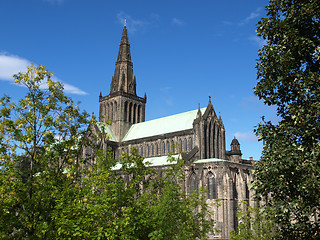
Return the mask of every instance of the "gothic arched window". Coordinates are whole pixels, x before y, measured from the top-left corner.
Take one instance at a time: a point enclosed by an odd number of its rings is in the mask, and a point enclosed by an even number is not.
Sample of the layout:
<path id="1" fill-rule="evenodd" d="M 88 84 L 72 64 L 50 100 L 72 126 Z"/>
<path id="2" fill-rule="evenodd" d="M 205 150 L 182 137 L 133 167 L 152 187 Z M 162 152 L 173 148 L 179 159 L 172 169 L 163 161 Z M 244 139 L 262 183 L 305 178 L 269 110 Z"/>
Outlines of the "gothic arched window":
<path id="1" fill-rule="evenodd" d="M 128 121 L 128 104 L 127 100 L 124 104 L 124 120 L 127 121 Z"/>
<path id="2" fill-rule="evenodd" d="M 110 112 L 109 116 L 110 120 L 114 120 L 113 117 L 113 104 L 111 101 L 110 105 L 111 107 L 110 108 Z"/>
<path id="3" fill-rule="evenodd" d="M 116 120 L 117 118 L 117 102 L 114 102 L 114 107 L 113 112 L 114 110 L 113 115 L 113 119 Z"/>
<path id="4" fill-rule="evenodd" d="M 207 187 L 208 195 L 208 199 L 215 199 L 217 198 L 216 181 L 213 173 L 211 172 L 209 172 L 207 176 Z"/>
<path id="5" fill-rule="evenodd" d="M 162 154 L 164 155 L 165 153 L 165 142 L 162 142 L 163 150 L 162 148 L 163 152 Z"/>
<path id="6" fill-rule="evenodd" d="M 139 105 L 138 108 L 137 119 L 137 123 L 140 123 L 141 121 L 141 105 Z"/>
<path id="7" fill-rule="evenodd" d="M 129 110 L 128 113 L 129 111 L 128 118 L 128 122 L 132 123 L 132 104 L 130 101 L 129 106 Z"/>
<path id="8" fill-rule="evenodd" d="M 184 147 L 184 151 L 187 152 L 188 150 L 187 141 L 186 137 L 183 142 Z"/>
<path id="9" fill-rule="evenodd" d="M 106 120 L 110 120 L 109 114 L 110 110 L 109 102 L 106 106 Z"/>
<path id="10" fill-rule="evenodd" d="M 137 110 L 136 112 L 137 106 L 135 103 L 133 106 L 133 118 L 132 123 L 135 124 L 136 122 L 136 114 Z"/>
<path id="11" fill-rule="evenodd" d="M 196 174 L 193 172 L 190 177 L 189 183 L 190 185 L 190 193 L 194 192 L 194 191 L 198 192 L 198 180 Z"/>
<path id="12" fill-rule="evenodd" d="M 152 156 L 154 156 L 154 145 L 152 143 Z"/>
<path id="13" fill-rule="evenodd" d="M 233 184 L 233 196 L 235 200 L 238 200 L 238 196 L 237 183 L 237 176 L 235 176 Z"/>
<path id="14" fill-rule="evenodd" d="M 157 142 L 156 145 L 156 155 L 159 155 L 159 148 Z"/>
<path id="15" fill-rule="evenodd" d="M 248 186 L 246 182 L 245 183 L 245 190 L 246 200 L 249 200 L 250 198 L 250 194 Z"/>
<path id="16" fill-rule="evenodd" d="M 183 150 L 183 144 L 181 139 L 179 141 L 180 149 L 181 153 Z"/>

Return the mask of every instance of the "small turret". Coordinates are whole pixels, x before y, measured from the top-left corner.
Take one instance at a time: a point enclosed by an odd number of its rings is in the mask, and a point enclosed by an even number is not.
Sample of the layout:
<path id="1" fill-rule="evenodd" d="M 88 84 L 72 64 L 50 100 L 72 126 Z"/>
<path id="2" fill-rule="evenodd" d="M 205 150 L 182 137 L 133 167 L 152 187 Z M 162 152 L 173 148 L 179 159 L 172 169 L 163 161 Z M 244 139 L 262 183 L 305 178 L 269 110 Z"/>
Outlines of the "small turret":
<path id="1" fill-rule="evenodd" d="M 238 140 L 234 137 L 234 139 L 232 141 L 230 147 L 231 145 L 231 151 L 236 152 L 236 151 L 241 152 L 240 148 L 240 144 Z"/>
<path id="2" fill-rule="evenodd" d="M 231 151 L 227 151 L 227 156 L 228 156 L 230 161 L 237 162 L 239 163 L 242 162 L 241 159 L 242 154 L 240 148 L 240 144 L 238 140 L 237 140 L 235 136 L 234 139 L 232 141 L 230 147 L 231 145 Z"/>

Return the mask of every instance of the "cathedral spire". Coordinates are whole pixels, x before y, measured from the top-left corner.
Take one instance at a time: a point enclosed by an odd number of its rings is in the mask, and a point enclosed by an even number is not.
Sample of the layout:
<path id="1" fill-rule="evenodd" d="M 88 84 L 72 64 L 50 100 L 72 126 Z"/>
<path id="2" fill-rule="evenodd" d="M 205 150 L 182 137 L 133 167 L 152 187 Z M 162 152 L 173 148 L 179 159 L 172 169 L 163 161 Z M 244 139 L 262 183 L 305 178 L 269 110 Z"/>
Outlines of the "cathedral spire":
<path id="1" fill-rule="evenodd" d="M 133 64 L 131 60 L 130 46 L 128 36 L 127 27 L 125 22 L 122 33 L 118 55 L 115 65 L 115 70 L 111 81 L 110 94 L 104 97 L 100 96 L 99 99 L 100 104 L 99 119 L 103 119 L 103 121 L 110 124 L 110 128 L 114 140 L 120 142 L 133 124 L 139 123 L 145 121 L 145 112 L 146 96 L 142 98 L 136 95 L 136 78 L 133 74 Z"/>
<path id="2" fill-rule="evenodd" d="M 124 92 L 136 95 L 136 81 L 134 81 L 133 74 L 133 64 L 131 60 L 131 56 L 130 47 L 127 30 L 126 25 L 126 20 L 125 23 L 123 30 L 119 48 L 118 57 L 116 62 L 116 66 L 115 70 L 114 75 L 111 82 L 110 94 L 113 93 L 120 92 Z"/>
<path id="3" fill-rule="evenodd" d="M 127 29 L 125 24 L 123 31 L 121 39 L 117 62 L 120 61 L 129 61 L 131 62 L 130 45 L 129 43 Z"/>

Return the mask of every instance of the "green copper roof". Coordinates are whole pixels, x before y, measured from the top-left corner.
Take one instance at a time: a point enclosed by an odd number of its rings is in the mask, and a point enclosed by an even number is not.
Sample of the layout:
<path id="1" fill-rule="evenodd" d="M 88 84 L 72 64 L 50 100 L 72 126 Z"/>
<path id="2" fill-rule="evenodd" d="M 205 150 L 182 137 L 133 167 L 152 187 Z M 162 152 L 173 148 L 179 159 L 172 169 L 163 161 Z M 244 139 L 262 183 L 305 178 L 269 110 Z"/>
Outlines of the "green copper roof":
<path id="1" fill-rule="evenodd" d="M 168 156 L 159 156 L 161 157 L 157 157 L 145 158 L 144 161 L 146 163 L 150 163 L 145 165 L 153 167 L 159 166 L 162 166 L 167 165 L 176 164 L 176 161 L 169 162 L 168 160 Z M 224 161 L 228 162 L 230 161 L 216 158 L 211 158 L 209 159 L 202 159 L 194 161 L 193 163 L 205 163 L 220 162 Z M 180 154 L 179 154 L 172 155 L 173 158 L 176 159 L 181 157 Z"/>
<path id="2" fill-rule="evenodd" d="M 103 122 L 97 122 L 96 124 L 100 132 L 102 132 L 104 129 L 104 131 L 107 135 L 107 139 L 110 141 L 114 141 L 115 142 L 116 140 L 114 136 L 110 127 L 110 126 Z"/>
<path id="3" fill-rule="evenodd" d="M 175 161 L 169 162 L 168 160 L 168 156 L 162 156 L 158 157 L 155 157 L 147 158 L 143 161 L 146 163 L 149 163 L 145 165 L 150 166 L 154 167 L 157 166 L 161 166 L 174 164 L 177 162 Z M 175 154 L 177 155 L 173 155 L 171 156 L 175 159 L 179 157 L 179 154 Z"/>
<path id="4" fill-rule="evenodd" d="M 143 138 L 153 136 L 165 134 L 175 132 L 191 129 L 193 128 L 193 122 L 197 115 L 197 109 L 192 111 L 186 112 L 166 117 L 153 120 L 135 124 L 131 126 L 131 127 L 125 136 L 121 141 L 126 141 Z M 202 108 L 201 111 L 202 115 L 205 112 L 206 108 Z"/>
<path id="5" fill-rule="evenodd" d="M 169 162 L 168 160 L 168 156 L 159 156 L 161 157 L 157 157 L 145 158 L 143 161 L 146 166 L 152 167 L 168 165 L 175 164 L 176 162 L 177 161 Z M 111 169 L 114 170 L 120 170 L 122 164 L 118 163 Z M 172 155 L 173 158 L 178 158 L 179 156 L 179 154 L 175 154 L 177 155 Z"/>
<path id="6" fill-rule="evenodd" d="M 193 162 L 196 163 L 204 163 L 219 162 L 231 162 L 228 160 L 221 159 L 215 158 L 212 158 L 208 159 L 200 159 Z"/>
<path id="7" fill-rule="evenodd" d="M 157 157 L 145 158 L 144 161 L 145 165 L 151 167 L 163 166 L 167 165 L 176 164 L 176 161 L 169 162 L 168 160 L 168 156 L 161 156 Z M 211 158 L 209 159 L 202 159 L 194 161 L 195 165 L 197 163 L 205 163 L 222 162 L 229 162 L 231 161 L 220 159 L 215 158 Z M 118 163 L 111 169 L 114 170 L 120 170 L 122 164 Z M 176 159 L 182 156 L 179 155 L 181 154 L 176 154 L 171 156 L 175 159 Z"/>

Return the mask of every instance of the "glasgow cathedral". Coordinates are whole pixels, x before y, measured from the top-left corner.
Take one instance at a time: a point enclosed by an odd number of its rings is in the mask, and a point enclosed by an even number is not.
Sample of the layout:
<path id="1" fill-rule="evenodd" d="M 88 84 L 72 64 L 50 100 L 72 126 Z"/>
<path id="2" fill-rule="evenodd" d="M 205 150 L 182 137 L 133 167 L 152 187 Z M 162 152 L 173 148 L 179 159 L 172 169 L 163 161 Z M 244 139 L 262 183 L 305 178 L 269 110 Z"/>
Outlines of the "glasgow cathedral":
<path id="1" fill-rule="evenodd" d="M 136 93 L 137 80 L 133 73 L 133 63 L 131 58 L 130 47 L 126 26 L 124 26 L 114 73 L 111 81 L 110 92 L 107 96 L 99 95 L 100 108 L 99 118 L 101 122 L 106 122 L 110 123 L 107 128 L 108 137 L 105 141 L 106 145 L 112 148 L 115 158 L 119 159 L 123 152 L 129 152 L 132 147 L 136 148 L 139 154 L 145 158 L 152 166 L 160 171 L 168 165 L 167 158 L 170 151 L 187 160 L 191 163 L 184 169 L 186 177 L 183 188 L 187 194 L 201 187 L 207 190 L 207 200 L 209 204 L 219 199 L 219 205 L 214 207 L 216 227 L 219 231 L 208 238 L 213 239 L 228 239 L 231 230 L 237 229 L 238 221 L 236 216 L 238 204 L 243 201 L 253 206 L 252 192 L 250 188 L 252 177 L 253 160 L 245 160 L 241 158 L 242 154 L 238 140 L 234 138 L 231 143 L 230 150 L 226 151 L 225 130 L 221 116 L 216 114 L 210 98 L 206 107 L 193 110 L 145 122 L 145 112 L 147 100 L 146 94 L 140 98 Z"/>

